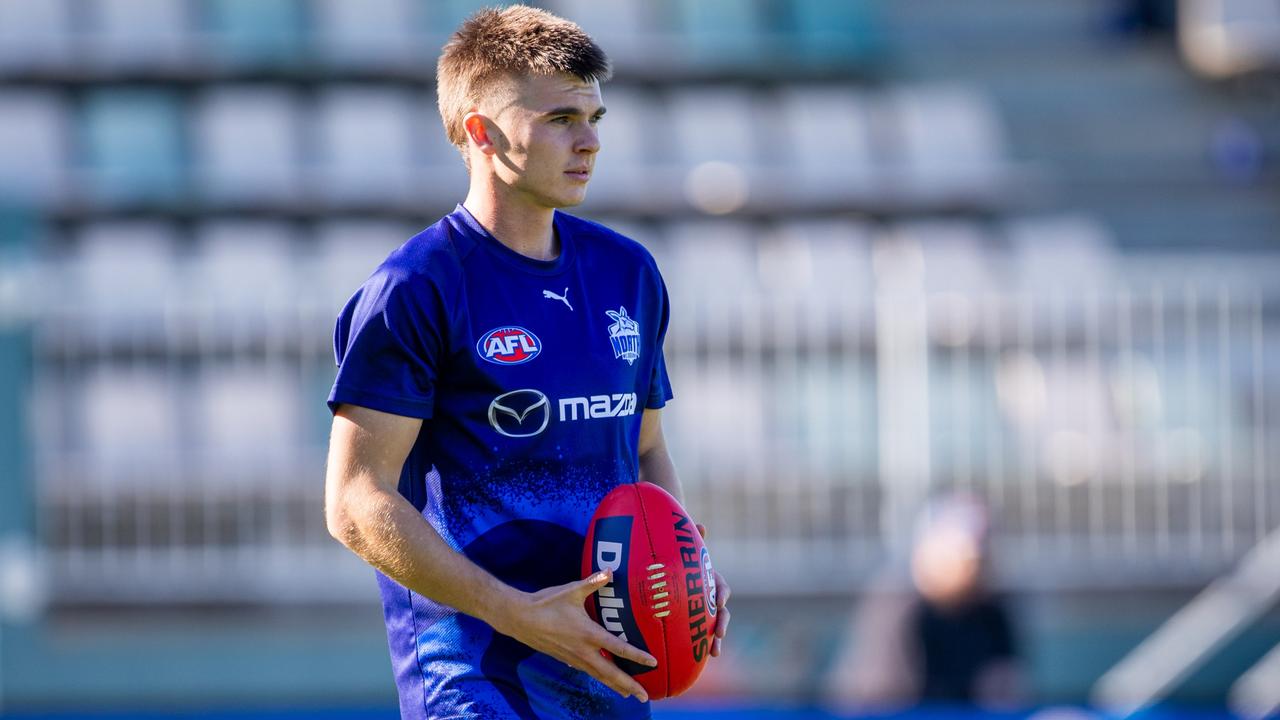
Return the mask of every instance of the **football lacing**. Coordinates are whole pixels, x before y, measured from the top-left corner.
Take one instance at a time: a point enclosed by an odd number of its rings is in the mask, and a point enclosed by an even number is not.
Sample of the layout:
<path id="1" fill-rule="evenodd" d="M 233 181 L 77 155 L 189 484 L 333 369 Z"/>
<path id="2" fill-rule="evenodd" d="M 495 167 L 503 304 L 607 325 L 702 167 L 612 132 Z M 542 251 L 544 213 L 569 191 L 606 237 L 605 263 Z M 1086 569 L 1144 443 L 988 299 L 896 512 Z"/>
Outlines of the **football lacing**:
<path id="1" fill-rule="evenodd" d="M 650 572 L 647 578 L 649 582 L 648 589 L 650 593 L 651 606 L 655 611 L 654 618 L 663 618 L 669 616 L 671 611 L 666 609 L 671 603 L 663 598 L 669 597 L 669 592 L 661 589 L 666 587 L 666 572 L 662 564 L 652 564 L 645 569 Z"/>

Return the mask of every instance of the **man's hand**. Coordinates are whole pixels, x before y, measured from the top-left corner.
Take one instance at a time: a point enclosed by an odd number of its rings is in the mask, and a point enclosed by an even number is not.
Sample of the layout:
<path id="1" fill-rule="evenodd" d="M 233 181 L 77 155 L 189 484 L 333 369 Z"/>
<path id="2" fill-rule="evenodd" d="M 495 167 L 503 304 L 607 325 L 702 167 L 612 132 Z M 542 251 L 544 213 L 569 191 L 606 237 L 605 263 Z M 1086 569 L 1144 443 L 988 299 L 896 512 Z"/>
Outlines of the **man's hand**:
<path id="1" fill-rule="evenodd" d="M 586 599 L 612 581 L 612 571 L 602 571 L 583 580 L 549 588 L 527 595 L 506 618 L 496 619 L 495 628 L 536 650 L 550 655 L 574 668 L 583 670 L 624 697 L 633 696 L 642 702 L 648 702 L 647 694 L 639 683 L 599 652 L 603 649 L 615 655 L 649 667 L 657 666 L 656 659 L 615 636 L 590 619 L 584 607 Z"/>
<path id="2" fill-rule="evenodd" d="M 714 571 L 716 588 L 717 622 L 714 639 L 712 643 L 710 653 L 712 657 L 720 656 L 722 640 L 725 636 L 730 617 L 730 613 L 726 606 L 732 590 L 729 585 L 718 571 Z M 705 543 L 707 534 L 705 526 L 699 523 L 694 524 Z"/>

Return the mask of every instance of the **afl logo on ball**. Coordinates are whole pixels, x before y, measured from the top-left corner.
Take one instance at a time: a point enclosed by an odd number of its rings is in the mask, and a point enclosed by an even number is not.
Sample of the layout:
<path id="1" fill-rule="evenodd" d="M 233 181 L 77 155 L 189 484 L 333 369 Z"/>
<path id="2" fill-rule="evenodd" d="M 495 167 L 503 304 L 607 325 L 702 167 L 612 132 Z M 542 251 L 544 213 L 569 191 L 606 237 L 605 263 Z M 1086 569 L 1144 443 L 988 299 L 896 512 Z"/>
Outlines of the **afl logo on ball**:
<path id="1" fill-rule="evenodd" d="M 540 340 L 529 330 L 516 326 L 504 326 L 489 331 L 478 340 L 476 348 L 479 355 L 487 361 L 497 364 L 508 365 L 522 364 L 533 359 L 541 352 L 542 346 Z"/>
<path id="2" fill-rule="evenodd" d="M 707 601 L 707 608 L 711 616 L 715 617 L 717 613 L 717 588 L 714 571 L 708 550 L 704 547 L 701 552 L 701 562 L 703 570 L 704 587 L 706 588 Z"/>

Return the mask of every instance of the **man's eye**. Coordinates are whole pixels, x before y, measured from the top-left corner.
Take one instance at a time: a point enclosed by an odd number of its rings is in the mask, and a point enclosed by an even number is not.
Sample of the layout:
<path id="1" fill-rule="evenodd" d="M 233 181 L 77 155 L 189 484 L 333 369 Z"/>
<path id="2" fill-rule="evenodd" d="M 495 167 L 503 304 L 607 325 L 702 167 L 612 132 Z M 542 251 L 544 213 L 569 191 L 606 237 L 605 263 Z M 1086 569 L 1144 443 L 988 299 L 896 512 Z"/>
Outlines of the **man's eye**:
<path id="1" fill-rule="evenodd" d="M 590 120 L 590 124 L 594 125 L 598 124 L 601 120 L 603 116 L 593 116 Z"/>
<path id="2" fill-rule="evenodd" d="M 569 124 L 570 118 L 566 116 L 558 116 L 551 121 L 559 124 Z"/>

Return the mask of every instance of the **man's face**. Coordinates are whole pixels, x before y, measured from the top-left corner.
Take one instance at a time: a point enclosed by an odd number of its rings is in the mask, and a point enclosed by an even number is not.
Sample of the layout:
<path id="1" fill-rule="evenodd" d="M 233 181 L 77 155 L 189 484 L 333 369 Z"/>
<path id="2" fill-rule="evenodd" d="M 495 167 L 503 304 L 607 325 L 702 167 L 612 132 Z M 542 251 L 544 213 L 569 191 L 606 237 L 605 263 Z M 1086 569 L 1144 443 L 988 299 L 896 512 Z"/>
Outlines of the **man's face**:
<path id="1" fill-rule="evenodd" d="M 491 136 L 497 152 L 492 158 L 495 171 L 502 185 L 513 191 L 515 197 L 538 207 L 553 208 L 574 206 L 583 202 L 599 145 L 597 123 L 604 113 L 598 81 L 586 82 L 567 74 L 548 75 L 528 75 L 512 79 L 509 93 L 494 93 L 504 98 L 501 107 L 490 113 L 481 108 L 481 113 L 487 115 L 498 131 Z"/>

